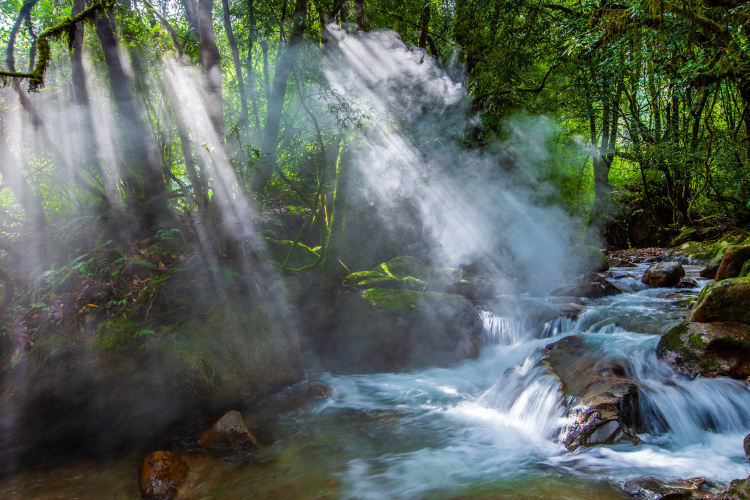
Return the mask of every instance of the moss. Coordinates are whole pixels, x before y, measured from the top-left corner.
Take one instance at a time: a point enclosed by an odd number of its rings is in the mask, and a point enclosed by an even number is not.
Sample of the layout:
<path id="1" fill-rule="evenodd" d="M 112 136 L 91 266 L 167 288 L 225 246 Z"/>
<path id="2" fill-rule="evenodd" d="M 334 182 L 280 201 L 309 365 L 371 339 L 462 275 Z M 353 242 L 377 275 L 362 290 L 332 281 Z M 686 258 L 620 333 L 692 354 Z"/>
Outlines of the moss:
<path id="1" fill-rule="evenodd" d="M 698 233 L 698 229 L 694 227 L 689 227 L 684 229 L 681 233 L 672 240 L 671 245 L 674 246 L 678 246 L 689 241 Z"/>
<path id="2" fill-rule="evenodd" d="M 744 262 L 742 266 L 739 275 L 737 276 L 741 278 L 746 277 L 750 277 L 750 259 L 749 259 Z"/>
<path id="3" fill-rule="evenodd" d="M 682 336 L 688 332 L 689 327 L 689 323 L 682 323 L 669 330 L 666 334 L 662 336 L 660 343 L 660 347 L 667 350 L 676 351 L 682 350 L 683 346 Z"/>
<path id="4" fill-rule="evenodd" d="M 702 350 L 706 347 L 706 343 L 701 334 L 697 333 L 691 333 L 688 338 L 688 342 L 691 347 L 698 350 Z"/>
<path id="5" fill-rule="evenodd" d="M 406 312 L 416 308 L 417 301 L 420 293 L 427 293 L 421 292 L 398 290 L 392 290 L 380 288 L 370 288 L 362 292 L 361 296 L 370 303 L 374 307 L 388 311 L 399 312 Z"/>

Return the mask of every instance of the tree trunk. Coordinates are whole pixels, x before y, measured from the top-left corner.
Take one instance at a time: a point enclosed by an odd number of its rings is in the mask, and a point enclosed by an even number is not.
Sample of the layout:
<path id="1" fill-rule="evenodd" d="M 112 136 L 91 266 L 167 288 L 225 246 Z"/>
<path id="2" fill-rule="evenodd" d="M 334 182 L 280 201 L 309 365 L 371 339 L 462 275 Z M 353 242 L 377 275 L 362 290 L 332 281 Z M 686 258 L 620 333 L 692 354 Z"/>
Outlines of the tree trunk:
<path id="1" fill-rule="evenodd" d="M 243 78 L 239 52 L 237 44 L 232 27 L 228 0 L 221 0 L 222 4 L 223 17 L 224 27 L 226 32 L 232 55 L 240 98 L 241 108 L 241 116 L 239 122 L 240 129 L 246 129 L 249 122 L 249 112 L 247 96 Z"/>
<path id="2" fill-rule="evenodd" d="M 166 215 L 166 204 L 165 200 L 166 186 L 162 176 L 155 144 L 140 115 L 129 77 L 125 71 L 119 53 L 119 44 L 108 17 L 99 16 L 95 22 L 96 32 L 102 46 L 113 97 L 121 119 L 120 129 L 122 161 L 124 169 L 124 179 L 128 187 L 131 198 L 130 202 L 142 206 L 143 215 L 141 221 L 147 227 L 151 227 L 161 216 Z"/>
<path id="3" fill-rule="evenodd" d="M 279 58 L 275 70 L 267 106 L 267 116 L 262 141 L 262 158 L 259 164 L 259 171 L 251 183 L 251 189 L 256 192 L 261 191 L 271 177 L 276 167 L 276 153 L 281 120 L 288 79 L 294 65 L 296 65 L 301 50 L 307 12 L 307 0 L 295 0 L 294 25 L 287 48 Z"/>

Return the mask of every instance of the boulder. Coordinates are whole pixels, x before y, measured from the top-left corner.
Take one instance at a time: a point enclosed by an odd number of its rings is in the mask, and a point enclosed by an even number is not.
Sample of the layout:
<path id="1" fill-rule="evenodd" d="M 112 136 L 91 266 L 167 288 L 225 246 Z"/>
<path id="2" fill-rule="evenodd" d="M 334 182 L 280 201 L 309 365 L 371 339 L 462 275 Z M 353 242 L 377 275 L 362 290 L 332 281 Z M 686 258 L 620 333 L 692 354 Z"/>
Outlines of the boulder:
<path id="1" fill-rule="evenodd" d="M 638 394 L 637 385 L 626 377 L 623 367 L 613 358 L 600 357 L 577 336 L 568 336 L 544 348 L 544 362 L 559 380 L 568 405 L 569 423 L 563 433 L 563 444 L 571 451 L 581 446 L 612 443 L 625 440 L 638 444 L 640 440 L 634 431 L 638 423 Z"/>
<path id="2" fill-rule="evenodd" d="M 189 468 L 185 461 L 176 453 L 161 450 L 150 453 L 143 461 L 140 472 L 140 488 L 142 496 L 148 499 L 159 500 L 166 500 L 182 498 L 186 498 L 186 491 L 189 487 Z"/>
<path id="3" fill-rule="evenodd" d="M 730 278 L 738 277 L 744 263 L 748 260 L 750 260 L 750 245 L 732 245 L 727 248 L 722 258 L 716 273 L 715 279 L 718 281 Z"/>
<path id="4" fill-rule="evenodd" d="M 639 500 L 676 500 L 698 498 L 704 498 L 718 492 L 715 484 L 705 479 L 700 477 L 666 483 L 651 476 L 644 476 L 627 481 L 623 487 L 628 494 L 632 497 Z"/>
<path id="5" fill-rule="evenodd" d="M 743 448 L 745 452 L 746 456 L 747 459 L 750 460 L 750 434 L 749 434 L 744 438 L 743 443 Z"/>
<path id="6" fill-rule="evenodd" d="M 698 375 L 709 377 L 726 376 L 745 380 L 750 374 L 750 326 L 739 323 L 713 322 L 715 323 L 684 323 L 673 328 L 662 337 L 657 347 L 657 356 L 671 364 L 678 372 L 692 378 Z"/>
<path id="7" fill-rule="evenodd" d="M 603 277 L 593 273 L 588 273 L 578 280 L 575 284 L 553 290 L 550 294 L 560 296 L 582 297 L 591 298 L 597 298 L 624 293 L 621 289 L 607 280 Z"/>
<path id="8" fill-rule="evenodd" d="M 701 291 L 691 315 L 691 321 L 700 322 L 712 322 L 716 321 L 750 323 L 750 277 L 743 277 L 717 281 L 708 285 Z"/>
<path id="9" fill-rule="evenodd" d="M 716 273 L 719 267 L 718 265 L 709 265 L 700 271 L 699 275 L 703 278 L 708 279 L 714 279 L 716 275 Z"/>
<path id="10" fill-rule="evenodd" d="M 205 448 L 238 450 L 252 448 L 259 446 L 258 440 L 247 428 L 239 411 L 231 410 L 214 423 L 212 426 L 201 434 L 198 439 L 198 444 Z"/>
<path id="11" fill-rule="evenodd" d="M 658 262 L 653 264 L 647 269 L 642 278 L 642 282 L 651 287 L 671 287 L 675 285 L 685 276 L 685 272 L 681 264 L 677 262 Z"/>
<path id="12" fill-rule="evenodd" d="M 346 291 L 338 300 L 330 324 L 332 329 L 317 333 L 315 340 L 316 348 L 324 363 L 330 368 L 351 372 L 369 372 L 389 370 L 401 370 L 431 366 L 442 366 L 478 356 L 482 338 L 483 327 L 480 315 L 467 298 L 458 295 L 428 291 L 393 290 L 378 288 L 371 288 L 360 291 Z"/>

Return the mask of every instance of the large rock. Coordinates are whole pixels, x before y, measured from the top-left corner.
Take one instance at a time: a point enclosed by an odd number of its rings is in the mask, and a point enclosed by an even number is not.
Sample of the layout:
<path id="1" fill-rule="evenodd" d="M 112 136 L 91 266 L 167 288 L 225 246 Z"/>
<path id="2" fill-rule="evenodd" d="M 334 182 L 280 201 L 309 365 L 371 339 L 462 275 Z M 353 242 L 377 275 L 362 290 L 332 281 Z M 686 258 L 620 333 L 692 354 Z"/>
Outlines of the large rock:
<path id="1" fill-rule="evenodd" d="M 748 260 L 750 260 L 750 245 L 732 245 L 727 248 L 723 256 L 715 277 L 717 281 L 739 276 L 741 270 L 744 263 Z"/>
<path id="2" fill-rule="evenodd" d="M 717 281 L 708 285 L 701 291 L 691 316 L 691 321 L 700 322 L 712 322 L 716 321 L 750 323 L 750 277 L 743 277 Z"/>
<path id="3" fill-rule="evenodd" d="M 637 437 L 635 429 L 638 423 L 638 394 L 637 385 L 626 377 L 623 367 L 614 359 L 606 357 L 600 357 L 587 346 L 580 337 L 570 336 L 549 345 L 544 350 L 545 362 L 553 374 L 559 378 L 563 392 L 569 402 L 568 417 L 571 422 L 564 431 L 563 443 L 570 451 L 585 445 L 608 444 L 625 440 L 638 444 L 641 440 Z"/>
<path id="4" fill-rule="evenodd" d="M 713 323 L 684 323 L 673 328 L 661 338 L 657 348 L 657 356 L 671 364 L 679 372 L 691 378 L 700 375 L 707 377 L 726 376 L 745 380 L 750 374 L 750 326 L 738 323 L 729 323 L 715 322 Z"/>
<path id="5" fill-rule="evenodd" d="M 677 285 L 681 278 L 685 277 L 685 271 L 681 264 L 677 262 L 659 262 L 653 264 L 647 269 L 642 278 L 642 282 L 651 287 L 671 287 Z"/>
<path id="6" fill-rule="evenodd" d="M 339 300 L 331 323 L 332 329 L 318 334 L 316 340 L 318 352 L 326 365 L 338 370 L 364 372 L 407 369 L 420 367 L 445 365 L 478 356 L 482 335 L 482 322 L 478 312 L 465 297 L 440 292 L 395 290 L 372 288 L 363 291 L 347 292 Z"/>
<path id="7" fill-rule="evenodd" d="M 231 410 L 224 415 L 218 420 L 208 429 L 201 434 L 198 439 L 198 444 L 205 448 L 238 450 L 257 447 L 259 446 L 258 440 L 247 428 L 239 411 Z"/>
<path id="8" fill-rule="evenodd" d="M 582 246 L 579 251 L 584 261 L 584 270 L 595 273 L 607 271 L 610 267 L 610 263 L 607 258 L 601 250 L 601 249 L 591 245 Z"/>
<path id="9" fill-rule="evenodd" d="M 161 450 L 150 453 L 144 460 L 141 468 L 139 481 L 141 493 L 144 497 L 150 500 L 167 500 L 185 498 L 189 484 L 189 468 L 185 461 L 176 453 Z"/>

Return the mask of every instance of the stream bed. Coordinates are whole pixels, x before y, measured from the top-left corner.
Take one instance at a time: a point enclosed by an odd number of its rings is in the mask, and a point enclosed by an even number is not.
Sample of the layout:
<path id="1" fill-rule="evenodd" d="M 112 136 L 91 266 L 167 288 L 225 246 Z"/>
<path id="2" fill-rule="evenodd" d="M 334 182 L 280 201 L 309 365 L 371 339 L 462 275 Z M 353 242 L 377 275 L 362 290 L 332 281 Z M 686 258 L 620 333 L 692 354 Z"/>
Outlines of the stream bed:
<path id="1" fill-rule="evenodd" d="M 612 281 L 628 293 L 588 301 L 576 320 L 560 318 L 538 325 L 524 319 L 497 316 L 489 308 L 483 311 L 485 341 L 480 357 L 451 366 L 406 372 L 353 375 L 309 374 L 310 382 L 327 384 L 332 395 L 313 404 L 275 414 L 247 416 L 265 447 L 259 451 L 225 457 L 195 455 L 201 477 L 194 490 L 195 498 L 355 498 L 359 499 L 406 498 L 628 498 L 622 487 L 625 481 L 648 474 L 665 481 L 701 476 L 721 484 L 750 474 L 741 441 L 750 430 L 750 390 L 744 382 L 724 378 L 688 380 L 655 357 L 659 337 L 685 316 L 686 301 L 697 294 L 705 279 L 695 289 L 646 288 L 638 279 L 646 266 L 611 270 Z M 578 335 L 593 352 L 619 360 L 629 378 L 638 384 L 640 410 L 645 427 L 639 446 L 626 442 L 567 450 L 560 440 L 567 413 L 558 381 L 541 361 L 544 347 L 568 335 Z M 0 481 L 0 498 L 139 498 L 137 472 L 143 454 L 105 461 L 78 461 L 40 469 L 32 469 Z M 688 276 L 697 277 L 698 266 L 685 266 Z M 529 299 L 544 302 L 549 298 Z"/>

